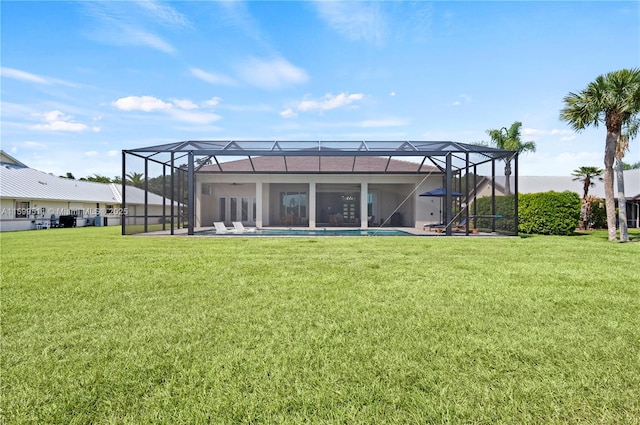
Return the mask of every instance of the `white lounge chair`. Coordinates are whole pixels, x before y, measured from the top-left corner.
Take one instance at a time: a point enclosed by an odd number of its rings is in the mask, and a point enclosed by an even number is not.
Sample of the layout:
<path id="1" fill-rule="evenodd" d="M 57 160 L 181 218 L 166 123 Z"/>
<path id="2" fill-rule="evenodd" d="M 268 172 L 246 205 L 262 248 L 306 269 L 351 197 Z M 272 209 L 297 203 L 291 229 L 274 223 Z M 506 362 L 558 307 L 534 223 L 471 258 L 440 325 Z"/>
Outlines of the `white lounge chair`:
<path id="1" fill-rule="evenodd" d="M 223 222 L 214 222 L 214 224 L 216 231 L 217 234 L 232 233 L 236 232 L 236 230 L 235 228 L 231 229 L 227 229 Z"/>
<path id="2" fill-rule="evenodd" d="M 241 223 L 243 222 L 232 222 L 235 231 L 239 233 L 246 232 L 254 232 L 257 230 L 254 228 L 247 228 Z"/>

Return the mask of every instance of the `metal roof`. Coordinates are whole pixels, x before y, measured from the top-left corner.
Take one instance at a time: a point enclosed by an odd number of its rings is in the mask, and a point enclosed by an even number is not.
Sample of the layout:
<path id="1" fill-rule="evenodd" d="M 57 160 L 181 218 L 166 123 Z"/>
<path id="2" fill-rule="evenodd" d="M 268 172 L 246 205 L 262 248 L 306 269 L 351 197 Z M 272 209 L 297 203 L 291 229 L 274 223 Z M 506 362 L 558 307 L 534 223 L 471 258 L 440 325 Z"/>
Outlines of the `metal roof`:
<path id="1" fill-rule="evenodd" d="M 0 197 L 14 199 L 43 200 L 60 200 L 74 202 L 84 202 L 121 203 L 121 185 L 69 179 L 58 177 L 44 172 L 29 168 L 19 168 L 3 165 L 0 169 Z M 144 190 L 127 185 L 127 203 L 136 204 L 144 204 Z M 162 197 L 149 192 L 149 204 L 156 205 L 162 205 Z"/>
<path id="2" fill-rule="evenodd" d="M 567 190 L 577 193 L 581 198 L 583 194 L 583 182 L 576 180 L 571 176 L 518 176 L 518 191 L 521 193 L 535 193 L 551 191 L 561 192 Z M 633 199 L 640 199 L 640 169 L 634 169 L 632 170 L 625 170 L 623 174 L 625 190 L 625 197 L 630 200 Z M 589 188 L 589 194 L 601 198 L 605 198 L 604 183 L 597 180 L 594 180 L 595 186 Z M 505 178 L 502 176 L 497 176 L 496 181 L 499 185 L 504 185 Z M 511 177 L 512 188 L 515 182 L 514 177 Z M 614 188 L 617 194 L 617 184 Z M 618 180 L 614 172 L 614 179 Z"/>

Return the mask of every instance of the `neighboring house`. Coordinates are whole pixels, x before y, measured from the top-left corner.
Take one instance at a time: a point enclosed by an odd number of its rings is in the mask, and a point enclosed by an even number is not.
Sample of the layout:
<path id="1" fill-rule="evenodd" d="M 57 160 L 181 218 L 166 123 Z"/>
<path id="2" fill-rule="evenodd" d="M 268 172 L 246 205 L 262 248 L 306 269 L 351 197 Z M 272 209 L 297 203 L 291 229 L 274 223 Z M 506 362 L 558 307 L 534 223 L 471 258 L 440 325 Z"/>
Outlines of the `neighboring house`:
<path id="1" fill-rule="evenodd" d="M 581 197 L 584 195 L 583 182 L 576 180 L 571 176 L 519 176 L 518 181 L 518 193 L 524 194 L 529 193 L 536 193 L 552 191 L 558 192 L 569 191 L 575 192 Z M 627 210 L 627 222 L 630 227 L 640 228 L 640 169 L 632 169 L 623 172 Z M 603 199 L 605 198 L 604 183 L 596 180 L 595 186 L 589 188 L 589 194 Z M 478 193 L 478 197 L 487 196 L 490 191 L 490 180 L 484 177 L 478 184 L 477 189 Z M 498 176 L 495 180 L 496 193 L 500 195 L 504 194 L 504 176 Z M 617 182 L 614 182 L 614 190 L 617 204 Z M 515 186 L 515 182 L 512 177 L 511 182 L 512 191 Z"/>
<path id="2" fill-rule="evenodd" d="M 62 217 L 74 217 L 77 228 L 88 225 L 121 225 L 121 213 L 133 217 L 143 215 L 144 191 L 134 187 L 127 186 L 127 210 L 123 211 L 122 204 L 121 185 L 100 183 L 63 178 L 30 168 L 4 151 L 0 151 L 0 231 L 9 231 L 48 228 Z M 157 195 L 148 193 L 149 216 L 156 216 L 155 222 L 159 222 L 163 206 L 163 198 Z M 167 200 L 165 205 L 171 203 Z"/>

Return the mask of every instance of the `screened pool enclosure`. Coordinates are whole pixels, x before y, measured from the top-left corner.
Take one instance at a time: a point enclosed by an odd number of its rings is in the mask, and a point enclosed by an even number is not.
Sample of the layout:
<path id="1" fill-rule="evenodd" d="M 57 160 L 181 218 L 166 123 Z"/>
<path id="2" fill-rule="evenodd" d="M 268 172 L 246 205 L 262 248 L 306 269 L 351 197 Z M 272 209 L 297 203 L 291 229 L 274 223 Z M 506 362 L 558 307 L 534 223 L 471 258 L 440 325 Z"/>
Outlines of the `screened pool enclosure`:
<path id="1" fill-rule="evenodd" d="M 224 222 L 227 226 L 236 221 L 258 228 L 366 228 L 379 227 L 413 228 L 421 230 L 438 229 L 438 233 L 445 235 L 485 232 L 516 235 L 518 226 L 517 192 L 518 188 L 518 152 L 447 141 L 185 141 L 122 151 L 122 227 L 122 235 L 160 231 L 192 235 L 202 229 L 212 228 L 214 222 Z M 127 189 L 130 185 L 144 189 L 145 196 L 141 206 L 127 208 Z M 148 194 L 157 194 L 164 200 L 162 205 L 149 205 Z M 514 172 L 510 177 L 503 174 L 507 163 Z"/>

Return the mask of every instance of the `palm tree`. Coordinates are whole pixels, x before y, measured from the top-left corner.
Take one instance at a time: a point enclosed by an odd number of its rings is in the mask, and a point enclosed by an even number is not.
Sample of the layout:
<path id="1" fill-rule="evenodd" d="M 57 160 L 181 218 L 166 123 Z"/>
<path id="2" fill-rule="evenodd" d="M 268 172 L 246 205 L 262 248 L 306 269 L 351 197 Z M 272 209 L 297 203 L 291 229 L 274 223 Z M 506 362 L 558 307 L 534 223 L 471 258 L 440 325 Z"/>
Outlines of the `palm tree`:
<path id="1" fill-rule="evenodd" d="M 523 142 L 521 140 L 521 133 L 520 129 L 523 123 L 516 121 L 508 129 L 504 127 L 498 130 L 494 129 L 486 130 L 491 139 L 491 142 L 496 148 L 515 151 L 519 154 L 525 152 L 535 152 L 536 146 L 533 141 Z M 511 158 L 505 158 L 505 194 L 510 194 Z"/>
<path id="2" fill-rule="evenodd" d="M 574 130 L 579 132 L 590 126 L 597 127 L 604 122 L 607 129 L 604 160 L 604 175 L 605 195 L 609 240 L 616 240 L 616 222 L 613 183 L 613 167 L 618 141 L 621 135 L 623 123 L 630 121 L 632 117 L 640 111 L 640 69 L 623 69 L 599 76 L 579 93 L 570 92 L 563 100 L 565 106 L 560 112 L 560 119 L 567 122 Z"/>
<path id="3" fill-rule="evenodd" d="M 637 136 L 640 126 L 640 119 L 632 117 L 623 123 L 623 132 L 619 137 L 616 147 L 616 153 L 615 170 L 618 189 L 618 221 L 620 228 L 620 242 L 629 242 L 626 208 L 626 200 L 624 186 L 623 159 L 629 146 L 629 141 Z"/>
<path id="4" fill-rule="evenodd" d="M 127 180 L 127 182 L 134 186 L 135 187 L 142 187 L 144 183 L 144 176 L 142 173 L 132 172 L 134 173 L 130 173 L 126 174 Z"/>
<path id="5" fill-rule="evenodd" d="M 602 174 L 605 171 L 597 167 L 591 166 L 582 166 L 572 172 L 573 180 L 576 181 L 580 181 L 584 183 L 583 190 L 583 199 L 587 199 L 589 188 L 595 186 L 595 179 L 603 182 Z"/>

